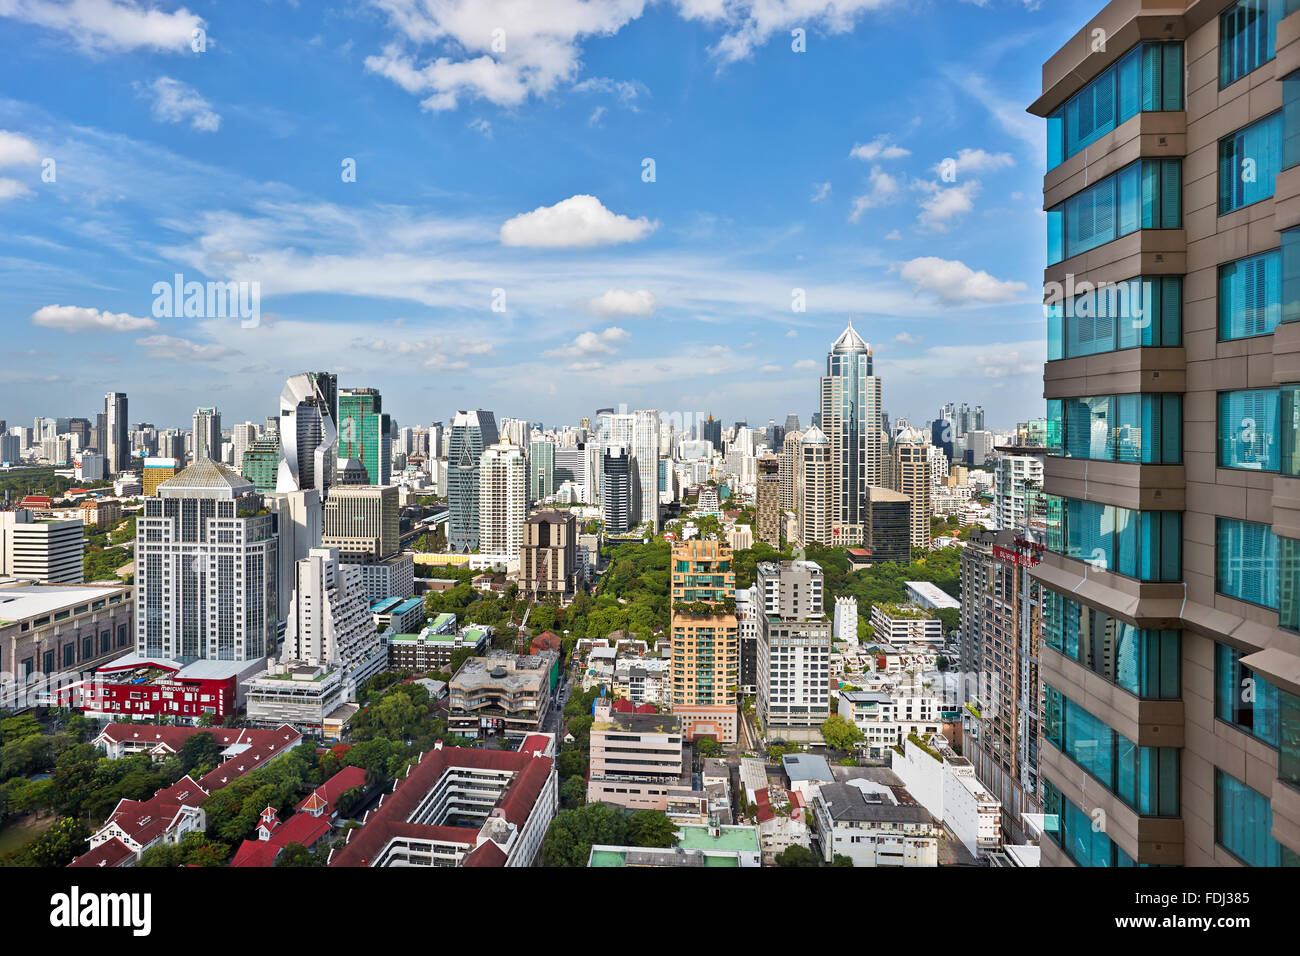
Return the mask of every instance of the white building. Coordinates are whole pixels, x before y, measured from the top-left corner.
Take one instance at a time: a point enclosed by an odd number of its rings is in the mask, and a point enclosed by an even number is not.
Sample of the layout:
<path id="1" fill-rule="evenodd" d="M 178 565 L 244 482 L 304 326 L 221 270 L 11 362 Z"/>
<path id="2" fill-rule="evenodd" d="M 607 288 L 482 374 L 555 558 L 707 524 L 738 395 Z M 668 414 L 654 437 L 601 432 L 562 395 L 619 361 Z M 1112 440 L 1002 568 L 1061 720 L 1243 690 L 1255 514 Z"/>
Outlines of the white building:
<path id="1" fill-rule="evenodd" d="M 855 725 L 864 735 L 863 749 L 872 757 L 883 757 L 890 748 L 901 745 L 910 734 L 924 737 L 941 732 L 944 701 L 939 691 L 909 683 L 886 685 L 879 690 L 839 691 L 839 715 Z"/>
<path id="2" fill-rule="evenodd" d="M 83 582 L 84 526 L 80 519 L 56 520 L 39 520 L 31 510 L 21 509 L 16 511 L 0 513 L 0 575 L 30 580 L 38 583 L 59 584 L 79 584 Z"/>
<path id="3" fill-rule="evenodd" d="M 858 644 L 858 607 L 856 598 L 849 596 L 842 596 L 835 599 L 833 634 L 833 640 L 838 643 Z"/>
<path id="4" fill-rule="evenodd" d="M 1034 520 L 1029 503 L 1029 494 L 1043 487 L 1044 467 L 1043 456 L 1021 455 L 1003 455 L 996 460 L 994 467 L 994 499 L 996 530 L 1015 530 L 1027 527 Z"/>
<path id="5" fill-rule="evenodd" d="M 907 789 L 920 804 L 948 827 L 973 856 L 978 856 L 995 851 L 1001 846 L 1001 803 L 977 780 L 970 761 L 956 754 L 942 735 L 933 735 L 924 748 L 911 739 L 904 742 L 904 756 L 893 755 L 892 769 L 904 782 Z"/>
<path id="6" fill-rule="evenodd" d="M 523 541 L 524 525 L 528 512 L 528 462 L 522 446 L 504 441 L 486 448 L 480 460 L 479 475 L 479 551 L 484 554 L 502 556 L 506 563 L 518 561 Z"/>
<path id="7" fill-rule="evenodd" d="M 811 806 L 818 849 L 824 861 L 830 864 L 836 856 L 850 857 L 855 867 L 934 867 L 938 865 L 938 845 L 942 830 L 935 824 L 931 814 L 924 806 L 899 805 L 893 801 L 892 794 L 862 788 L 851 783 L 829 783 L 821 786 L 813 796 Z"/>
<path id="8" fill-rule="evenodd" d="M 931 616 L 929 612 L 913 606 L 872 605 L 871 623 L 875 640 L 890 643 L 941 643 L 943 638 L 943 626 L 940 620 Z"/>

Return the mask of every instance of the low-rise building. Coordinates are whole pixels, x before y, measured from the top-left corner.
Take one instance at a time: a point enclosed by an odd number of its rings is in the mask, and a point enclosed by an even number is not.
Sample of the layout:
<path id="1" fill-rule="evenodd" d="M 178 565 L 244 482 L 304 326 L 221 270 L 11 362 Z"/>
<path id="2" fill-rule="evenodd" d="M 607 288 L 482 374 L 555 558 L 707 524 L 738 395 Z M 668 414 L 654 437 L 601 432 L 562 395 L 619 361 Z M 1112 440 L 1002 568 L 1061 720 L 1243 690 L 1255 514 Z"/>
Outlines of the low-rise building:
<path id="1" fill-rule="evenodd" d="M 883 757 L 889 749 L 900 746 L 908 735 L 915 734 L 924 737 L 941 732 L 944 700 L 938 692 L 916 684 L 888 684 L 888 689 L 877 691 L 840 691 L 838 713 L 864 733 L 863 749 L 872 757 Z"/>
<path id="2" fill-rule="evenodd" d="M 985 855 L 1002 847 L 1000 801 L 979 782 L 970 761 L 954 752 L 944 736 L 936 734 L 923 741 L 911 736 L 905 741 L 902 755 L 894 754 L 892 768 L 918 802 L 946 825 L 974 857 Z"/>
<path id="3" fill-rule="evenodd" d="M 447 670 L 456 651 L 468 648 L 476 655 L 482 653 L 489 643 L 491 629 L 487 625 L 458 628 L 456 615 L 447 612 L 440 614 L 416 634 L 398 633 L 386 635 L 389 668 L 404 669 L 417 673 Z"/>
<path id="4" fill-rule="evenodd" d="M 811 801 L 816 841 L 820 856 L 828 864 L 837 856 L 849 857 L 855 866 L 932 867 L 938 866 L 938 850 L 942 829 L 923 806 L 896 804 L 883 792 L 861 788 L 850 783 L 827 783 L 818 788 Z"/>
<path id="5" fill-rule="evenodd" d="M 558 675 L 558 656 L 549 652 L 537 655 L 522 656 L 496 651 L 484 657 L 472 657 L 465 661 L 449 683 L 449 729 L 462 737 L 483 738 L 498 734 L 510 739 L 516 739 L 542 730 L 549 716 Z"/>
<path id="6" fill-rule="evenodd" d="M 423 598 L 417 597 L 404 598 L 389 597 L 371 606 L 370 611 L 377 632 L 381 634 L 390 631 L 396 634 L 408 634 L 418 632 L 426 621 Z"/>
<path id="7" fill-rule="evenodd" d="M 924 609 L 914 606 L 872 605 L 871 625 L 876 640 L 891 643 L 943 643 L 943 623 Z"/>
<path id="8" fill-rule="evenodd" d="M 683 741 L 678 718 L 667 715 L 618 713 L 612 709 L 608 698 L 601 698 L 595 703 L 594 720 L 590 732 L 590 767 L 586 801 L 610 803 L 636 810 L 667 810 L 669 792 L 675 788 L 691 789 L 689 766 L 683 778 Z"/>
<path id="9" fill-rule="evenodd" d="M 646 848 L 593 845 L 589 859 L 588 867 L 643 867 L 664 868 L 721 867 L 725 868 L 758 867 L 762 861 L 762 853 L 757 829 L 751 826 L 685 825 L 678 829 L 676 848 Z"/>

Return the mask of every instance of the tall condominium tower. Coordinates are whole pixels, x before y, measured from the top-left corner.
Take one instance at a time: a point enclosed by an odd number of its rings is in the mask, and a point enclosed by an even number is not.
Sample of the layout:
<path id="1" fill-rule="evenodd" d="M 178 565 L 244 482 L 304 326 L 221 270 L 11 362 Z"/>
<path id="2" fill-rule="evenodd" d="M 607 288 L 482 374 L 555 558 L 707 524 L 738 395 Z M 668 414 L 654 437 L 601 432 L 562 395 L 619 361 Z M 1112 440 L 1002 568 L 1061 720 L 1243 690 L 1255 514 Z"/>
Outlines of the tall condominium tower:
<path id="1" fill-rule="evenodd" d="M 797 429 L 786 431 L 778 458 L 779 498 L 779 506 L 783 512 L 795 511 L 795 478 L 797 467 L 799 444 L 803 433 Z"/>
<path id="2" fill-rule="evenodd" d="M 834 494 L 835 463 L 833 446 L 827 436 L 815 426 L 803 432 L 795 445 L 794 470 L 794 506 L 797 522 L 799 545 L 805 547 L 814 543 L 828 546 L 842 544 L 835 532 L 834 517 L 836 513 Z"/>
<path id="3" fill-rule="evenodd" d="M 136 650 L 143 655 L 173 659 L 253 660 L 267 655 L 275 646 L 278 611 L 277 547 L 276 516 L 268 511 L 252 483 L 220 463 L 203 458 L 157 488 L 157 497 L 147 498 L 137 524 L 136 554 Z"/>
<path id="4" fill-rule="evenodd" d="M 633 413 L 632 453 L 637 473 L 637 486 L 638 495 L 637 520 L 650 526 L 651 530 L 657 534 L 660 528 L 659 513 L 659 417 L 658 410 L 638 410 Z"/>
<path id="5" fill-rule="evenodd" d="M 337 457 L 338 434 L 336 421 L 337 379 L 332 373 L 307 373 L 292 376 L 287 382 L 281 396 L 279 430 L 282 455 L 277 478 L 277 491 L 290 492 L 315 489 L 324 500 L 332 483 Z"/>
<path id="6" fill-rule="evenodd" d="M 1040 663 L 1045 701 L 1041 763 L 1045 812 L 1060 825 L 1041 842 L 1043 865 L 1296 865 L 1300 860 L 1300 589 L 1295 582 L 1300 543 L 1300 459 L 1295 455 L 1300 387 L 1300 177 L 1296 177 L 1300 13 L 1293 2 L 1175 0 L 1153 5 L 1114 0 L 1044 64 L 1042 94 L 1029 108 L 1047 124 L 1045 295 L 1049 309 L 1044 389 L 1053 431 L 1044 465 L 1047 552 L 1031 572 L 1045 587 Z M 1090 407 L 1088 436 L 1076 435 L 1078 404 Z"/>
<path id="7" fill-rule="evenodd" d="M 220 411 L 213 407 L 199 407 L 193 415 L 193 456 L 195 461 L 205 458 L 220 461 L 222 456 L 222 428 Z"/>
<path id="8" fill-rule="evenodd" d="M 479 475 L 480 461 L 486 448 L 499 442 L 495 418 L 491 411 L 481 410 L 458 411 L 451 425 L 448 458 L 448 503 L 450 511 L 448 541 L 452 550 L 464 553 L 479 550 Z"/>
<path id="9" fill-rule="evenodd" d="M 909 497 L 911 506 L 910 533 L 910 544 L 912 548 L 928 549 L 931 543 L 930 520 L 932 513 L 931 495 L 932 483 L 929 450 L 930 446 L 925 434 L 917 429 L 908 427 L 900 430 L 891 447 L 892 463 L 890 470 L 892 489 Z"/>
<path id="10" fill-rule="evenodd" d="M 126 470 L 129 466 L 131 457 L 128 421 L 128 399 L 125 393 L 111 392 L 106 394 L 105 401 L 103 447 L 99 450 L 105 456 L 108 470 L 115 475 Z"/>
<path id="11" fill-rule="evenodd" d="M 707 735 L 722 743 L 731 743 L 737 739 L 737 697 L 739 682 L 739 647 L 738 624 L 734 609 L 735 576 L 731 549 L 717 541 L 693 539 L 674 547 L 671 558 L 671 615 L 670 619 L 672 712 L 681 719 L 682 734 L 690 740 Z"/>
<path id="12" fill-rule="evenodd" d="M 626 446 L 614 445 L 605 448 L 602 458 L 602 496 L 601 503 L 604 531 L 608 534 L 625 534 L 633 528 L 633 503 L 634 468 Z"/>
<path id="13" fill-rule="evenodd" d="M 830 672 L 831 622 L 824 614 L 824 579 L 821 567 L 812 561 L 760 562 L 756 570 L 756 600 L 759 605 L 757 655 L 757 713 L 766 733 L 775 738 L 822 742 L 819 727 L 830 716 Z"/>
<path id="14" fill-rule="evenodd" d="M 556 488 L 555 476 L 556 470 L 556 445 L 553 440 L 540 438 L 531 441 L 529 447 L 530 485 L 529 494 L 531 499 L 540 501 L 553 494 Z"/>
<path id="15" fill-rule="evenodd" d="M 382 398 L 378 390 L 373 388 L 340 389 L 338 400 L 339 411 L 338 432 L 338 457 L 342 459 L 356 459 L 364 466 L 370 485 L 388 485 L 391 479 L 392 440 L 391 421 L 382 409 Z"/>
<path id="16" fill-rule="evenodd" d="M 481 458 L 479 474 L 479 549 L 482 554 L 503 556 L 512 561 L 518 558 L 523 541 L 524 524 L 529 508 L 528 481 L 528 461 L 521 447 L 508 441 L 486 447 Z"/>
<path id="17" fill-rule="evenodd" d="M 781 534 L 781 513 L 779 488 L 780 482 L 778 461 L 775 455 L 767 454 L 757 459 L 757 475 L 755 499 L 755 539 L 779 550 Z"/>
<path id="18" fill-rule="evenodd" d="M 833 464 L 833 521 L 837 543 L 848 545 L 865 541 L 867 487 L 883 484 L 885 447 L 881 416 L 882 390 L 880 379 L 873 374 L 872 351 L 850 324 L 835 342 L 827 356 L 826 373 L 821 380 L 821 407 L 820 428 L 830 441 Z"/>

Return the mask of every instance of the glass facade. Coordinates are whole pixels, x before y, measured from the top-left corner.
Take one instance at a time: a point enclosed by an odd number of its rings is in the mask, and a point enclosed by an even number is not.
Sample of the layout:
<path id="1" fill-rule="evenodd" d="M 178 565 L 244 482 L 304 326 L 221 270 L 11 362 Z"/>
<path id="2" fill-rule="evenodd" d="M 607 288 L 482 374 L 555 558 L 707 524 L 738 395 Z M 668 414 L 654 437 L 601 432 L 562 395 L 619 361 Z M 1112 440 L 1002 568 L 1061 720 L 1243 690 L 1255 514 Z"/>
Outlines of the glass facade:
<path id="1" fill-rule="evenodd" d="M 1218 393 L 1217 462 L 1219 467 L 1238 469 L 1275 472 L 1280 470 L 1281 450 L 1280 418 L 1281 410 L 1281 389 L 1257 389 Z"/>
<path id="2" fill-rule="evenodd" d="M 1047 818 L 1046 833 L 1077 865 L 1087 867 L 1134 867 L 1134 860 L 1105 835 L 1104 829 L 1094 825 L 1094 820 L 1062 795 L 1061 791 L 1048 781 L 1044 781 L 1044 810 Z"/>
<path id="3" fill-rule="evenodd" d="M 1182 461 L 1182 396 L 1177 394 L 1157 395 L 1126 395 L 1048 400 L 1048 453 L 1065 457 L 1136 463 L 1176 464 Z"/>
<path id="4" fill-rule="evenodd" d="M 1051 590 L 1043 589 L 1043 633 L 1048 646 L 1136 696 L 1149 699 L 1179 699 L 1180 693 L 1181 633 L 1177 630 L 1156 630 L 1142 629 Z"/>
<path id="5" fill-rule="evenodd" d="M 1238 0 L 1220 15 L 1220 88 L 1226 87 L 1275 57 L 1277 23 L 1283 16 L 1300 8 L 1300 0 Z"/>
<path id="6" fill-rule="evenodd" d="M 1224 341 L 1271 333 L 1281 319 L 1282 288 L 1281 280 L 1282 262 L 1280 249 L 1267 252 L 1221 265 L 1218 272 L 1218 314 L 1219 338 Z"/>
<path id="7" fill-rule="evenodd" d="M 1146 816 L 1177 816 L 1179 812 L 1179 750 L 1171 747 L 1140 747 L 1049 685 L 1044 685 L 1043 735 L 1055 746 L 1139 814 Z"/>
<path id="8" fill-rule="evenodd" d="M 1119 574 L 1147 581 L 1181 581 L 1181 513 L 1170 511 L 1141 512 L 1119 507 L 1046 494 L 1047 508 L 1047 550 L 1088 562 Z"/>
<path id="9" fill-rule="evenodd" d="M 1181 228 L 1181 159 L 1142 159 L 1086 188 L 1048 211 L 1048 264 L 1052 265 L 1141 229 L 1166 229 Z"/>
<path id="10" fill-rule="evenodd" d="M 1278 690 L 1239 662 L 1245 653 L 1228 645 L 1215 643 L 1215 697 L 1216 717 L 1276 748 L 1280 742 L 1280 710 Z"/>
<path id="11" fill-rule="evenodd" d="M 1215 841 L 1247 865 L 1258 867 L 1294 867 L 1300 864 L 1300 860 L 1294 852 L 1279 844 L 1272 836 L 1272 811 L 1269 799 L 1220 769 L 1215 768 Z"/>
<path id="12" fill-rule="evenodd" d="M 1219 147 L 1219 214 L 1223 215 L 1270 197 L 1274 194 L 1276 177 L 1282 166 L 1282 112 L 1277 112 L 1220 140 Z"/>
<path id="13" fill-rule="evenodd" d="M 1143 43 L 1131 50 L 1048 117 L 1048 145 L 1047 168 L 1052 169 L 1140 112 L 1157 111 L 1175 111 L 1183 109 L 1183 45 L 1179 43 Z"/>
<path id="14" fill-rule="evenodd" d="M 1269 525 L 1216 516 L 1216 588 L 1220 593 L 1276 610 L 1279 606 L 1279 587 L 1280 573 L 1278 540 Z"/>
<path id="15" fill-rule="evenodd" d="M 1282 169 L 1288 169 L 1300 163 L 1300 71 L 1288 75 L 1283 80 L 1283 120 Z"/>
<path id="16" fill-rule="evenodd" d="M 1176 347 L 1182 345 L 1182 276 L 1148 276 L 1129 279 L 1048 302 L 1045 307 L 1048 324 L 1048 360 L 1070 358 L 1136 347 Z"/>

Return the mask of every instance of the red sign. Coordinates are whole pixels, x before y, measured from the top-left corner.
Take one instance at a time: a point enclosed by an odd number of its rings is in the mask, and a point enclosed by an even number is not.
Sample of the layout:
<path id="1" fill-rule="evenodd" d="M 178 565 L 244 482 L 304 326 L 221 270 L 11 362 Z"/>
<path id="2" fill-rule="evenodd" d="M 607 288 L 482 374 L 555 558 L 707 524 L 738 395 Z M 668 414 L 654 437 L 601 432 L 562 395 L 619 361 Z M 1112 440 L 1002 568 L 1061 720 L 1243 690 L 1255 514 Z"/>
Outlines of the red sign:
<path id="1" fill-rule="evenodd" d="M 1039 563 L 1041 559 L 1036 553 L 1026 554 L 1021 553 L 994 545 L 993 553 L 996 560 L 1025 567 L 1032 567 Z"/>

